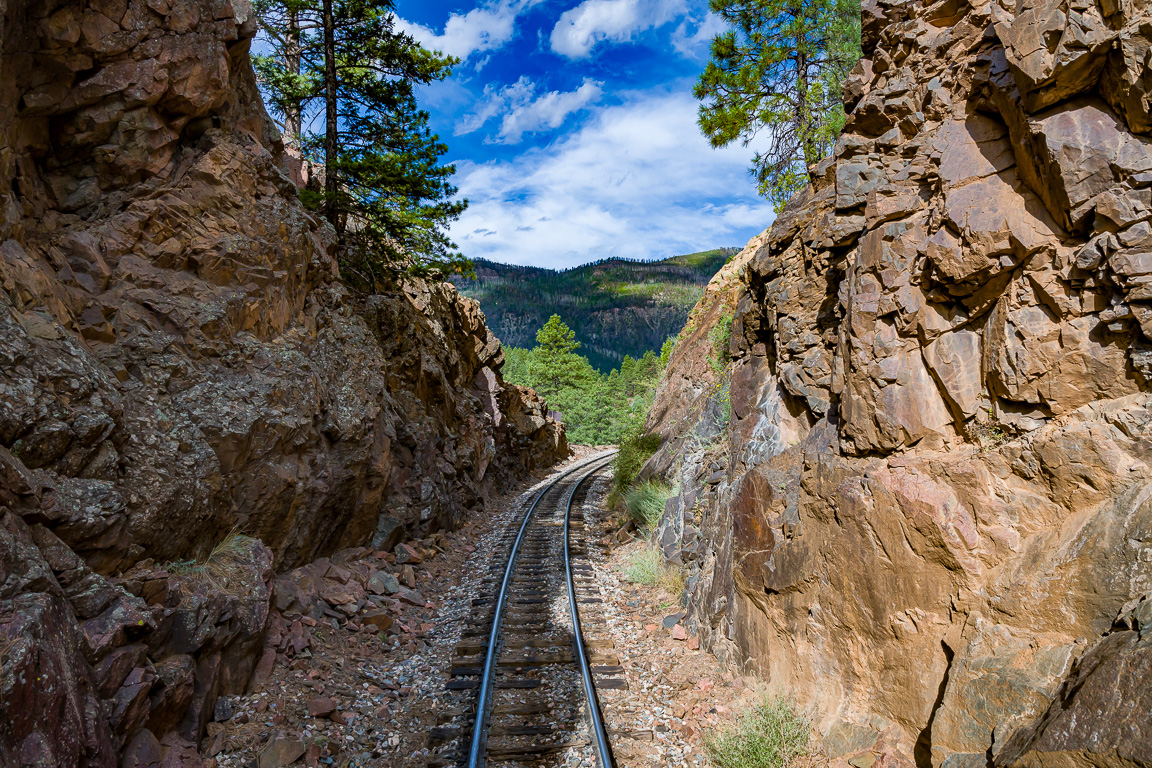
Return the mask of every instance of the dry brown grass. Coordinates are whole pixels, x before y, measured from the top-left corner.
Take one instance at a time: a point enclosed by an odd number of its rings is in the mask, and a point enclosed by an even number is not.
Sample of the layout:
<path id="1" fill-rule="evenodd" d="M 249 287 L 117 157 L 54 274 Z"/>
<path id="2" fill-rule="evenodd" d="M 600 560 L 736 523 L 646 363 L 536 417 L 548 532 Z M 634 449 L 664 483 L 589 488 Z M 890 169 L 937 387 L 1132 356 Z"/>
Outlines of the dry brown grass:
<path id="1" fill-rule="evenodd" d="M 206 557 L 201 560 L 183 560 L 170 563 L 165 566 L 166 570 L 175 575 L 204 580 L 217 590 L 228 592 L 239 576 L 245 572 L 250 564 L 251 544 L 253 538 L 234 529 L 215 545 Z"/>

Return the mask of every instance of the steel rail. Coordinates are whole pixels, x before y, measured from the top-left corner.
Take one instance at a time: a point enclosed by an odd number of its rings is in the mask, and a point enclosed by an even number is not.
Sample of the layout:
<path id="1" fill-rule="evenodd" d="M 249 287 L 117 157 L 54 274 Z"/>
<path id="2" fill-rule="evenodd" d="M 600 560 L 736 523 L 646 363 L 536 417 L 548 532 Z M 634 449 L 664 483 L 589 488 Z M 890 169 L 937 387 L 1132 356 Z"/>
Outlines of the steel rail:
<path id="1" fill-rule="evenodd" d="M 484 762 L 487 710 L 494 686 L 493 681 L 498 653 L 498 642 L 502 625 L 504 604 L 523 538 L 534 512 L 544 496 L 565 478 L 615 453 L 611 452 L 589 459 L 567 470 L 541 490 L 525 515 L 512 546 L 494 608 L 492 628 L 490 632 L 477 702 L 476 713 L 468 759 L 468 768 L 481 768 Z"/>
<path id="2" fill-rule="evenodd" d="M 588 472 L 574 484 L 567 501 L 564 522 L 563 546 L 566 581 L 570 607 L 575 649 L 574 656 L 578 662 L 587 700 L 591 729 L 591 734 L 602 768 L 615 768 L 615 763 L 591 673 L 581 629 L 570 555 L 570 520 L 575 494 L 581 485 L 604 466 L 603 464 Z"/>

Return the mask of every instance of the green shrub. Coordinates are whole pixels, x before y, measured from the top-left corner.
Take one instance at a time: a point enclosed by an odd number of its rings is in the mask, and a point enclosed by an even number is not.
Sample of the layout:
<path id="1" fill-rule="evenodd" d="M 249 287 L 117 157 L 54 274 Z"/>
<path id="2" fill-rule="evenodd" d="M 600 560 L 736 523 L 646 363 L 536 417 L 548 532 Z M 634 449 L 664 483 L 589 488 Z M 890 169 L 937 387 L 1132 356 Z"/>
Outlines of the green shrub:
<path id="1" fill-rule="evenodd" d="M 781 696 L 764 698 L 740 716 L 735 723 L 723 729 L 718 735 L 705 738 L 705 749 L 710 760 L 718 768 L 786 768 L 797 758 L 808 754 L 811 726 L 809 718 L 792 702 Z"/>
<path id="2" fill-rule="evenodd" d="M 669 336 L 662 345 L 660 357 L 660 370 L 666 369 L 670 358 L 680 338 L 679 334 L 675 335 Z"/>
<path id="3" fill-rule="evenodd" d="M 712 354 L 709 361 L 714 372 L 718 374 L 723 373 L 727 368 L 730 360 L 729 349 L 732 333 L 732 326 L 735 314 L 730 310 L 726 310 L 719 318 L 716 325 L 709 332 L 709 338 L 712 348 Z"/>
<path id="4" fill-rule="evenodd" d="M 661 441 L 658 435 L 643 433 L 643 421 L 639 421 L 638 427 L 634 424 L 626 431 L 620 442 L 617 455 L 613 461 L 614 477 L 610 504 L 614 507 L 622 500 L 624 495 L 631 487 L 644 464 L 660 446 Z"/>
<path id="5" fill-rule="evenodd" d="M 663 514 L 665 502 L 671 495 L 671 490 L 665 483 L 649 480 L 636 483 L 624 492 L 623 501 L 629 515 L 642 530 L 650 531 L 657 526 Z"/>

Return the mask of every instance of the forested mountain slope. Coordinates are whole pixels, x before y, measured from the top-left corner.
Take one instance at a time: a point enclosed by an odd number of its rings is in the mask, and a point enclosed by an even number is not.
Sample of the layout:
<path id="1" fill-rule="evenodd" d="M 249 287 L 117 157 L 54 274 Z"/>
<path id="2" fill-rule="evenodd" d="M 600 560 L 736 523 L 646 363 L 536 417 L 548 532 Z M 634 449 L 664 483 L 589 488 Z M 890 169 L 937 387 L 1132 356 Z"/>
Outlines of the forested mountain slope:
<path id="1" fill-rule="evenodd" d="M 456 278 L 456 284 L 463 295 L 479 300 L 490 327 L 506 346 L 528 348 L 535 345 L 535 335 L 552 314 L 558 314 L 576 332 L 582 354 L 603 374 L 618 366 L 625 355 L 639 357 L 649 350 L 659 350 L 666 338 L 679 332 L 706 284 L 736 249 L 723 248 L 651 262 L 635 262 L 613 258 L 562 271 L 477 260 L 475 280 Z"/>

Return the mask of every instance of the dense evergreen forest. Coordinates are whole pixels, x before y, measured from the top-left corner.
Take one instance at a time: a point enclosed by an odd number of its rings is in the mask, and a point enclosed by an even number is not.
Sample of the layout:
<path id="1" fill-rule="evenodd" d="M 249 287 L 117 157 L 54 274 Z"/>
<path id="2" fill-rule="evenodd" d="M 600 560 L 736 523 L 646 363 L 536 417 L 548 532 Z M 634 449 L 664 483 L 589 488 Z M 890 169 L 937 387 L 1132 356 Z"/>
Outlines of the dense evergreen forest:
<path id="1" fill-rule="evenodd" d="M 536 345 L 532 348 L 504 347 L 507 357 L 503 372 L 506 381 L 531 388 L 547 400 L 551 409 L 560 412 L 570 442 L 583 445 L 618 444 L 641 435 L 657 382 L 678 339 L 674 336 L 665 339 L 659 354 L 650 349 L 637 359 L 625 354 L 618 368 L 605 373 L 598 372 L 585 356 L 577 352 L 582 346 L 576 339 L 576 333 L 557 315 L 553 315 L 535 334 Z"/>
<path id="2" fill-rule="evenodd" d="M 678 333 L 686 321 L 689 311 L 702 294 L 705 284 L 738 249 L 724 248 L 648 262 L 606 259 L 564 271 L 502 264 L 481 260 L 475 261 L 475 278 L 454 277 L 460 292 L 479 301 L 490 327 L 506 347 L 529 348 L 535 344 L 537 331 L 556 313 L 574 332 L 582 354 L 601 375 L 620 368 L 626 355 L 636 360 L 649 351 L 658 351 L 667 338 Z"/>

